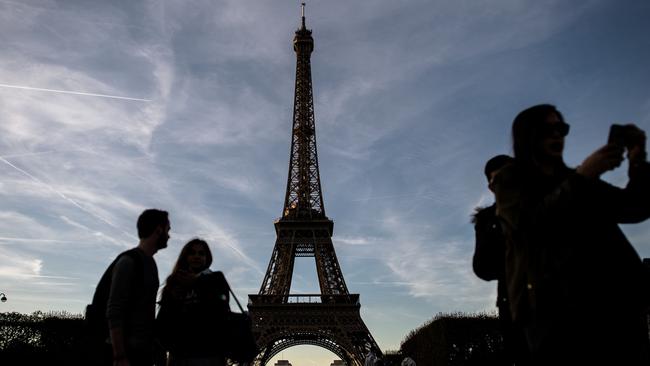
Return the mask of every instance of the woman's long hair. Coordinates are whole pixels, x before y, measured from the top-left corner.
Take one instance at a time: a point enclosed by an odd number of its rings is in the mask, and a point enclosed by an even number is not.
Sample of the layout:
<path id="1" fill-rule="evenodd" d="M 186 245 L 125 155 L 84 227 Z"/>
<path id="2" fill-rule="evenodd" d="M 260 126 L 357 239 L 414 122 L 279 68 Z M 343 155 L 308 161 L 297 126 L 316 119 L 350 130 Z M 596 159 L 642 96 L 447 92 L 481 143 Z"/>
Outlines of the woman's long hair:
<path id="1" fill-rule="evenodd" d="M 513 152 L 515 161 L 515 171 L 526 183 L 528 189 L 545 191 L 548 187 L 549 182 L 553 185 L 563 179 L 569 169 L 562 159 L 554 160 L 555 169 L 553 175 L 550 177 L 543 173 L 539 164 L 541 159 L 541 142 L 544 140 L 543 129 L 547 119 L 554 112 L 560 121 L 564 123 L 564 118 L 554 105 L 546 104 L 540 104 L 524 110 L 517 115 L 513 122 L 512 131 Z"/>
<path id="2" fill-rule="evenodd" d="M 167 278 L 161 296 L 161 303 L 169 295 L 173 288 L 179 285 L 179 270 L 188 271 L 190 267 L 188 260 L 190 249 L 195 245 L 200 245 L 206 254 L 206 263 L 205 268 L 209 268 L 213 260 L 212 254 L 206 241 L 198 238 L 194 238 L 184 245 L 174 266 L 171 273 Z"/>

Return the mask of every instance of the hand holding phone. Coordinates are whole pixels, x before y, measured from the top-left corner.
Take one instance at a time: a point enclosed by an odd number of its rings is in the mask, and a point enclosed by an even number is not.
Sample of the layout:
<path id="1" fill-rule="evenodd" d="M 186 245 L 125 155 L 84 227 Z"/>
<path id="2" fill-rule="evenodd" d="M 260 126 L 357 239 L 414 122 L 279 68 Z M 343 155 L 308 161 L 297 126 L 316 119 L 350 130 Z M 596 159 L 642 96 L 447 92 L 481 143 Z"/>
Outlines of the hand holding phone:
<path id="1" fill-rule="evenodd" d="M 612 124 L 610 128 L 608 139 L 608 144 L 623 148 L 630 150 L 641 145 L 644 150 L 645 148 L 645 132 L 633 124 L 622 125 L 618 124 Z"/>
<path id="2" fill-rule="evenodd" d="M 623 155 L 624 151 L 622 147 L 612 144 L 607 144 L 594 152 L 585 159 L 580 166 L 576 168 L 577 173 L 592 178 L 598 178 L 604 173 L 619 167 L 624 159 Z"/>

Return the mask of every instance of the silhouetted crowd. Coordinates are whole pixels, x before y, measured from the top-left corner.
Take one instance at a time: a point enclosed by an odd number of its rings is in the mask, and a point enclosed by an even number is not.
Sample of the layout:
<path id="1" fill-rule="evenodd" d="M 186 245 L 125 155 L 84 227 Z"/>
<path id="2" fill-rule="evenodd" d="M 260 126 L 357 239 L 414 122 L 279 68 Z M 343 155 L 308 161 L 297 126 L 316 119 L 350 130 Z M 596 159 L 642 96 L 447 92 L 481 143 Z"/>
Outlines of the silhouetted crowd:
<path id="1" fill-rule="evenodd" d="M 645 132 L 633 125 L 612 125 L 607 144 L 592 153 L 576 168 L 567 167 L 563 160 L 565 138 L 571 129 L 555 106 L 543 104 L 528 108 L 517 115 L 512 126 L 513 156 L 499 155 L 486 162 L 485 175 L 497 201 L 493 205 L 477 210 L 474 216 L 476 247 L 473 260 L 474 271 L 482 280 L 498 280 L 497 302 L 504 343 L 511 365 L 649 365 L 648 311 L 650 304 L 650 273 L 621 230 L 619 224 L 639 223 L 650 217 L 650 165 L 647 161 Z M 156 309 L 159 280 L 154 254 L 168 245 L 170 222 L 167 212 L 150 208 L 141 214 L 137 223 L 139 245 L 117 256 L 99 281 L 93 300 L 86 311 L 89 333 L 90 364 L 124 366 L 151 365 L 224 366 L 230 340 L 227 332 L 215 333 L 214 329 L 231 327 L 229 302 L 231 291 L 222 272 L 211 272 L 212 256 L 207 242 L 193 238 L 183 248 L 163 288 L 157 315 Z M 622 165 L 626 156 L 628 161 L 628 183 L 623 189 L 600 180 L 601 175 Z M 373 362 L 374 356 L 370 352 L 365 363 Z"/>
<path id="2" fill-rule="evenodd" d="M 647 161 L 645 132 L 634 125 L 612 125 L 607 143 L 592 153 L 576 168 L 567 167 L 563 159 L 565 139 L 571 129 L 555 106 L 544 104 L 534 106 L 519 113 L 512 124 L 512 138 L 514 157 L 499 155 L 489 160 L 485 167 L 485 174 L 496 201 L 493 205 L 477 210 L 474 216 L 476 239 L 473 267 L 477 276 L 485 280 L 498 280 L 497 303 L 504 342 L 510 365 L 650 365 L 650 347 L 648 333 L 648 310 L 650 306 L 650 273 L 618 225 L 638 223 L 650 218 L 650 165 Z M 624 189 L 600 180 L 601 175 L 621 166 L 626 156 L 628 161 L 628 182 Z"/>

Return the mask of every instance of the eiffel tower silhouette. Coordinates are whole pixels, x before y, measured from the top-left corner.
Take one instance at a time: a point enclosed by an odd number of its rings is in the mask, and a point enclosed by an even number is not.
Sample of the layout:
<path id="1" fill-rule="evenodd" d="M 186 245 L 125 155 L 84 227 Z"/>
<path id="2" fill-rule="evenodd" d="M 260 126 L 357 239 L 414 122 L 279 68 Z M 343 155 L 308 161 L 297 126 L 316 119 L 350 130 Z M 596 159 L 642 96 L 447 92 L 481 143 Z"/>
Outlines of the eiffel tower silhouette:
<path id="1" fill-rule="evenodd" d="M 305 27 L 304 2 L 302 8 L 302 22 L 293 39 L 293 47 L 297 57 L 292 136 L 288 178 L 282 217 L 275 222 L 276 240 L 272 255 L 258 295 L 249 295 L 248 309 L 253 323 L 253 331 L 261 351 L 254 363 L 264 366 L 271 358 L 287 348 L 298 345 L 312 345 L 324 348 L 335 354 L 349 366 L 361 366 L 364 362 L 364 356 L 370 349 L 377 355 L 381 355 L 381 351 L 360 316 L 359 294 L 349 294 L 332 242 L 333 222 L 325 214 L 318 166 L 310 59 L 314 44 L 311 31 Z M 314 257 L 320 289 L 320 294 L 290 294 L 295 257 Z"/>

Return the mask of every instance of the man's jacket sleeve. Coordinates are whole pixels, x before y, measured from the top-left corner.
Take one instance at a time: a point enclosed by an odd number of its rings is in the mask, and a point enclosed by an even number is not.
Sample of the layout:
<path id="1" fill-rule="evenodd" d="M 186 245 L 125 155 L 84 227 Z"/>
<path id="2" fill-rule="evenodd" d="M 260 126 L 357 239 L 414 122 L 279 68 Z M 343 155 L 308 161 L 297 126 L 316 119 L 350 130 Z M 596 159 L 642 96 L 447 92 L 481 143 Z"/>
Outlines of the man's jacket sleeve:
<path id="1" fill-rule="evenodd" d="M 493 209 L 485 208 L 477 212 L 475 219 L 475 250 L 473 258 L 473 269 L 475 274 L 480 278 L 487 281 L 499 279 L 504 270 L 504 244 L 502 235 L 496 235 L 502 231 Z"/>

